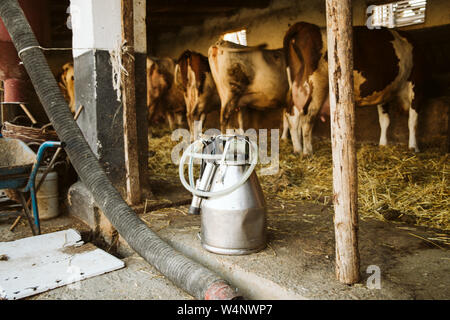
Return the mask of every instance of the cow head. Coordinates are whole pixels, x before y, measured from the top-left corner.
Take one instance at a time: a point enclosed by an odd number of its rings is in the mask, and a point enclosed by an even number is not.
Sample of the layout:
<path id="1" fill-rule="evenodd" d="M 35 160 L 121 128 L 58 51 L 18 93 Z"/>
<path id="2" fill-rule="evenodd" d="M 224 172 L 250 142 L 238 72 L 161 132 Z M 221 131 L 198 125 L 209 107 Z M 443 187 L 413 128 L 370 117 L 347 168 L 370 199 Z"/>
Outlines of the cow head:
<path id="1" fill-rule="evenodd" d="M 204 93 L 206 74 L 210 72 L 209 63 L 207 58 L 199 53 L 187 50 L 180 55 L 175 68 L 175 83 L 182 88 L 186 105 L 186 114 L 189 127 L 191 132 L 191 136 L 193 136 L 195 130 L 194 125 L 195 121 L 203 122 L 206 116 L 205 103 L 208 95 Z"/>
<path id="2" fill-rule="evenodd" d="M 160 98 L 163 94 L 169 90 L 173 80 L 174 62 L 170 59 L 165 58 L 161 59 L 149 60 L 147 67 L 147 79 L 148 89 L 150 94 L 150 98 L 153 100 Z"/>
<path id="3" fill-rule="evenodd" d="M 156 111 L 155 109 L 158 101 L 168 92 L 173 82 L 173 78 L 174 64 L 173 60 L 169 58 L 164 58 L 160 59 L 154 58 L 153 59 L 147 58 L 147 105 L 149 109 L 149 119 L 152 119 Z"/>
<path id="4" fill-rule="evenodd" d="M 69 105 L 70 110 L 74 115 L 75 111 L 75 102 L 74 79 L 74 69 L 73 64 L 74 63 L 71 62 L 64 64 L 62 68 L 62 72 L 60 75 L 59 83 L 58 83 L 64 94 Z"/>

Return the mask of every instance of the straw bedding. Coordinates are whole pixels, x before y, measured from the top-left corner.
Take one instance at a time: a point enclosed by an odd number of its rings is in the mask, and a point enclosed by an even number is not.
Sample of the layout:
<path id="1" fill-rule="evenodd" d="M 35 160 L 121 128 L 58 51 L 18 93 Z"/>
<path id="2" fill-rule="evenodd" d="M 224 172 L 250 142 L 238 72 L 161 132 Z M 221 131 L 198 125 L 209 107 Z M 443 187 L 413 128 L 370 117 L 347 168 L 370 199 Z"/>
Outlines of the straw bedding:
<path id="1" fill-rule="evenodd" d="M 449 231 L 450 227 L 450 157 L 434 146 L 416 154 L 408 150 L 405 145 L 383 147 L 367 144 L 362 144 L 357 146 L 359 196 L 358 197 L 360 219 L 373 218 L 383 220 L 397 221 Z M 280 169 L 276 175 L 260 176 L 260 181 L 267 198 L 276 196 L 282 199 L 311 201 L 324 204 L 331 203 L 332 189 L 332 172 L 331 143 L 327 140 L 314 140 L 315 151 L 312 157 L 306 158 L 293 154 L 291 142 L 280 141 Z M 161 176 L 177 176 L 179 167 L 171 162 L 171 150 L 178 142 L 171 141 L 170 132 L 165 129 L 152 129 L 152 136 L 149 140 L 149 174 Z M 441 241 L 450 242 L 447 235 L 443 234 Z"/>
<path id="2" fill-rule="evenodd" d="M 402 221 L 412 224 L 444 230 L 450 230 L 450 158 L 436 148 L 427 149 L 425 152 L 414 154 L 403 146 L 396 146 L 380 147 L 376 145 L 364 144 L 357 147 L 358 172 L 358 194 L 359 215 L 362 219 L 369 217 L 384 220 Z M 304 158 L 294 155 L 290 143 L 282 143 L 280 153 L 280 170 L 277 176 L 260 176 L 263 187 L 266 191 L 274 192 L 282 198 L 308 200 L 323 203 L 331 202 L 332 188 L 332 173 L 331 142 L 324 140 L 317 140 L 315 144 L 314 157 Z"/>

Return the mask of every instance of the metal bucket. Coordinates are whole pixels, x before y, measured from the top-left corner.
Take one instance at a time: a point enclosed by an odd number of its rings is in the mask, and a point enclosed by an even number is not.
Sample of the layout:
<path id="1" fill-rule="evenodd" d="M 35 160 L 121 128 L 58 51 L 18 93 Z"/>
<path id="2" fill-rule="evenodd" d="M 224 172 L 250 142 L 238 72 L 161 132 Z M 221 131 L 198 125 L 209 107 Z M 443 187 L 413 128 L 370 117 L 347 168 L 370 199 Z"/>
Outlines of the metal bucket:
<path id="1" fill-rule="evenodd" d="M 58 182 L 58 174 L 54 171 L 50 171 L 47 175 L 39 190 L 36 195 L 40 220 L 46 220 L 57 217 L 59 214 L 59 204 L 58 197 L 59 199 Z M 42 172 L 38 172 L 36 178 L 36 183 L 38 183 L 42 177 Z"/>
<path id="2" fill-rule="evenodd" d="M 262 190 L 255 172 L 253 172 L 245 183 L 240 187 L 234 191 L 223 196 L 205 199 L 202 201 L 201 210 L 201 236 L 202 246 L 207 250 L 214 253 L 229 255 L 239 255 L 248 254 L 260 251 L 266 247 L 266 209 L 264 197 Z M 246 168 L 245 165 L 228 165 L 220 165 L 217 170 L 211 186 L 211 192 L 219 191 L 235 183 L 239 180 Z"/>

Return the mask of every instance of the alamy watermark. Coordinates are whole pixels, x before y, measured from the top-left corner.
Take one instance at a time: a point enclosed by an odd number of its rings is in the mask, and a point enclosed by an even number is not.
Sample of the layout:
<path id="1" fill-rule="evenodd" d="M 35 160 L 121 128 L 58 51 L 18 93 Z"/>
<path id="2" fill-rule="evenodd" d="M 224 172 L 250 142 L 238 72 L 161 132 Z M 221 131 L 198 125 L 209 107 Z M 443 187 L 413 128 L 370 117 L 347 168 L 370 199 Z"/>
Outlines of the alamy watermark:
<path id="1" fill-rule="evenodd" d="M 370 275 L 367 280 L 366 283 L 367 288 L 372 289 L 381 289 L 381 270 L 379 266 L 375 265 L 369 265 L 366 270 L 366 273 L 370 274 Z"/>

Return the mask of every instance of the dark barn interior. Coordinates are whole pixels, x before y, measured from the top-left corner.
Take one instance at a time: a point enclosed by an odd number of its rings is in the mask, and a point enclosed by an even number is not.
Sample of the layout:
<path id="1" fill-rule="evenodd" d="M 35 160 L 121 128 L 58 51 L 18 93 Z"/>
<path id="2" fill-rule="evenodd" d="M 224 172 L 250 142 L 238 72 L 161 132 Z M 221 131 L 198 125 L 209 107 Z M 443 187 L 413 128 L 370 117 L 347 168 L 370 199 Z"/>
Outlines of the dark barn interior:
<path id="1" fill-rule="evenodd" d="M 317 11 L 324 14 L 326 5 L 321 1 L 290 3 L 274 10 L 271 6 L 271 1 L 216 1 L 206 4 L 201 1 L 192 2 L 182 1 L 151 1 L 147 8 L 148 38 L 148 51 L 153 56 L 166 55 L 176 59 L 183 49 L 197 50 L 206 55 L 208 44 L 201 39 L 208 39 L 211 43 L 223 33 L 247 27 L 249 46 L 269 42 L 269 47 L 274 48 L 277 41 L 281 45 L 282 36 L 273 40 L 273 31 L 267 33 L 267 38 L 263 35 L 268 26 L 258 26 L 259 19 L 264 19 L 265 15 L 279 17 L 281 21 L 273 30 L 281 29 L 280 34 L 298 20 L 299 15 L 307 21 L 324 25 L 324 16 L 317 17 Z M 433 22 L 428 15 L 426 26 L 418 25 L 400 28 L 412 36 L 424 59 L 426 84 L 425 103 L 420 126 L 421 133 L 419 137 L 422 144 L 442 144 L 448 134 L 448 112 L 450 85 L 450 66 L 447 58 L 450 52 L 450 45 L 447 40 L 450 34 L 450 26 L 440 17 Z M 378 116 L 375 108 L 360 108 L 357 113 L 357 141 L 378 142 Z M 394 107 L 392 121 L 389 134 L 392 142 L 407 141 L 407 126 L 406 115 Z M 247 127 L 276 128 L 280 126 L 280 116 L 276 110 L 268 117 L 253 110 Z M 366 1 L 354 2 L 353 18 L 355 25 L 365 24 L 365 7 L 372 5 L 384 4 L 388 1 Z M 329 122 L 316 121 L 315 135 L 329 137 Z M 209 127 L 218 127 L 218 115 L 210 117 Z M 194 47 L 190 48 L 188 44 L 194 42 Z M 194 40 L 185 38 L 194 36 Z M 439 8 L 440 2 L 434 5 Z M 315 13 L 308 16 L 309 11 Z M 260 30 L 253 31 L 252 27 Z M 245 17 L 245 12 L 249 12 Z"/>
<path id="2" fill-rule="evenodd" d="M 182 45 L 190 42 L 182 38 L 184 29 L 195 30 L 200 37 L 212 37 L 203 27 L 204 22 L 216 19 L 226 20 L 230 19 L 233 23 L 223 23 L 219 26 L 215 26 L 214 33 L 218 36 L 225 32 L 239 29 L 247 26 L 249 22 L 235 21 L 241 10 L 268 10 L 271 1 L 215 1 L 211 3 L 204 3 L 200 1 L 191 2 L 180 0 L 176 1 L 152 1 L 148 3 L 146 20 L 147 24 L 147 39 L 148 55 L 157 56 L 161 53 L 176 59 L 183 49 L 188 49 Z M 425 105 L 422 112 L 419 138 L 422 144 L 438 144 L 446 139 L 448 129 L 448 112 L 447 108 L 450 89 L 450 67 L 447 58 L 450 52 L 450 44 L 445 40 L 449 38 L 450 30 L 450 25 L 439 22 L 434 25 L 422 27 L 419 25 L 401 28 L 412 36 L 423 57 L 425 67 Z M 67 24 L 69 0 L 58 1 L 50 0 L 51 46 L 57 48 L 70 48 L 72 35 L 71 30 L 67 28 Z M 378 116 L 374 108 L 360 108 L 358 112 L 357 138 L 359 141 L 378 142 Z M 389 134 L 392 142 L 407 141 L 407 128 L 406 115 L 397 109 L 393 108 L 393 118 Z M 249 127 L 256 128 L 276 128 L 280 126 L 281 119 L 278 111 L 272 111 L 270 118 L 254 110 L 249 120 Z M 63 50 L 46 52 L 52 69 L 56 76 L 60 71 L 62 65 L 71 59 L 71 51 Z M 314 133 L 320 136 L 329 137 L 329 122 L 316 121 Z M 254 38 L 248 36 L 249 44 L 254 45 L 267 42 L 259 35 Z M 208 123 L 210 127 L 218 127 L 218 114 L 208 117 Z M 354 15 L 354 22 L 360 22 L 365 16 L 358 7 Z M 174 51 L 166 50 L 165 42 L 168 37 L 174 44 Z M 320 1 L 311 1 L 318 12 L 324 12 L 324 5 L 320 7 Z M 360 1 L 362 5 L 382 4 L 387 1 Z M 191 48 L 206 55 L 207 47 Z M 42 112 L 37 112 L 39 116 L 46 118 Z M 285 30 L 293 23 L 286 23 Z M 289 7 L 283 11 L 295 11 Z M 280 9 L 281 15 L 288 15 Z M 297 21 L 289 16 L 290 21 Z M 182 35 L 177 40 L 177 34 Z M 299 5 L 292 5 L 293 9 Z M 264 119 L 271 118 L 270 122 Z"/>

